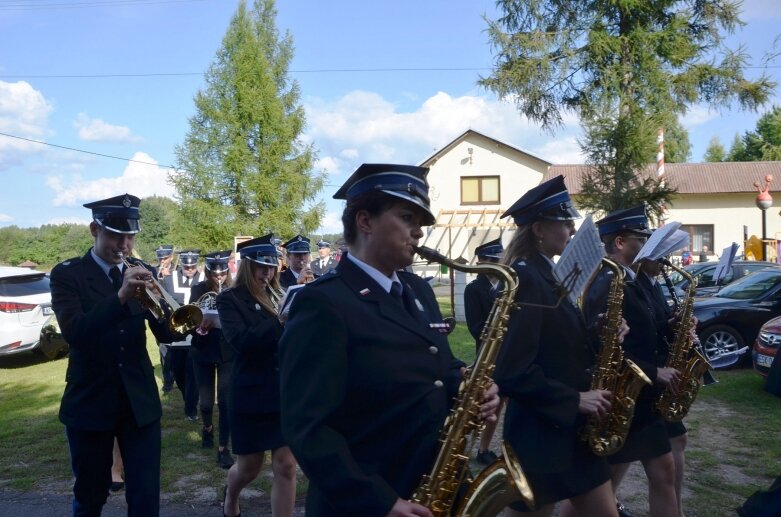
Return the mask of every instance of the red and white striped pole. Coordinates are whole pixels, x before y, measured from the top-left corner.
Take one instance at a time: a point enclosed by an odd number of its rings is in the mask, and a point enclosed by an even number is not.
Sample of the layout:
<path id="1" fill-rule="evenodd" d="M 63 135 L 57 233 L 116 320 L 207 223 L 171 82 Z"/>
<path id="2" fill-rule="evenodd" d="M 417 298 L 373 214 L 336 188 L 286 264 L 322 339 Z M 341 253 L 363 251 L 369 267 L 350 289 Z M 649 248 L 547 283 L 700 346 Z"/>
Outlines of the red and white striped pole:
<path id="1" fill-rule="evenodd" d="M 657 133 L 657 159 L 656 163 L 657 177 L 661 180 L 659 185 L 664 186 L 664 174 L 665 170 L 664 165 L 664 128 L 658 128 Z M 659 225 L 660 227 L 664 226 L 667 209 L 666 205 L 662 205 L 659 220 Z"/>

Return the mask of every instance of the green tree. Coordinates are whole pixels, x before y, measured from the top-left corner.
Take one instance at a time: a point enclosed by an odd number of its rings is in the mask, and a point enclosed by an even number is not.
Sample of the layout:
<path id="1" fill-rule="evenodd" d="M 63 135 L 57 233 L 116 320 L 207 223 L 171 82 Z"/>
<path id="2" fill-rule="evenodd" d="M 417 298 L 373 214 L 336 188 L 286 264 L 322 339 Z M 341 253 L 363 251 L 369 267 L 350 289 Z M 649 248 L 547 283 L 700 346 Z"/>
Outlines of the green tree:
<path id="1" fill-rule="evenodd" d="M 149 262 L 156 256 L 154 251 L 160 244 L 172 244 L 180 241 L 174 241 L 173 229 L 178 213 L 178 207 L 174 201 L 168 198 L 155 196 L 142 199 L 140 206 L 141 225 L 142 229 L 135 241 L 135 249 L 140 256 Z"/>
<path id="2" fill-rule="evenodd" d="M 655 129 L 685 113 L 692 104 L 703 102 L 717 108 L 736 102 L 743 108 L 754 109 L 766 101 L 775 85 L 766 75 L 752 82 L 743 76 L 748 59 L 744 49 L 733 50 L 723 49 L 723 33 L 731 33 L 742 23 L 739 18 L 739 2 L 732 0 L 643 1 L 639 0 L 498 0 L 498 5 L 503 14 L 498 20 L 489 21 L 488 33 L 496 53 L 493 73 L 479 82 L 503 98 L 512 98 L 521 113 L 551 132 L 561 125 L 566 111 L 578 115 L 586 133 L 581 144 L 592 165 L 589 177 L 593 187 L 619 190 L 594 191 L 593 202 L 604 210 L 616 208 L 613 203 L 625 198 L 622 206 L 635 197 L 622 195 L 631 192 L 655 205 L 657 196 L 670 197 L 674 192 L 658 181 L 640 173 L 655 156 L 654 139 L 640 133 L 638 127 L 655 135 Z M 718 64 L 714 56 L 720 53 L 724 56 Z M 615 179 L 594 176 L 611 174 Z M 603 142 L 592 138 L 609 138 Z M 617 165 L 629 170 L 616 170 Z"/>
<path id="3" fill-rule="evenodd" d="M 272 230 L 282 235 L 292 235 L 300 231 L 307 233 L 318 227 L 324 211 L 324 204 L 314 202 L 323 185 L 324 177 L 312 171 L 315 155 L 312 144 L 303 144 L 300 137 L 305 125 L 305 114 L 299 103 L 299 86 L 287 74 L 293 55 L 292 39 L 288 33 L 281 37 L 275 25 L 276 11 L 273 0 L 255 0 L 251 9 L 241 0 L 215 58 L 205 75 L 206 88 L 195 96 L 196 114 L 190 118 L 188 131 L 184 143 L 176 148 L 177 172 L 173 179 L 180 205 L 180 217 L 174 231 L 184 242 L 207 250 L 232 245 L 233 235 L 258 235 Z"/>
<path id="4" fill-rule="evenodd" d="M 726 152 L 725 148 L 718 137 L 714 136 L 710 141 L 707 147 L 705 152 L 704 157 L 705 162 L 720 162 L 725 161 L 726 156 Z"/>
<path id="5" fill-rule="evenodd" d="M 770 161 L 781 160 L 781 108 L 774 106 L 771 110 L 760 117 L 754 131 L 747 131 L 742 138 L 736 137 L 730 150 L 728 161 Z"/>
<path id="6" fill-rule="evenodd" d="M 666 163 L 683 163 L 688 162 L 691 157 L 691 146 L 687 131 L 676 118 L 674 118 L 664 125 L 664 154 Z"/>

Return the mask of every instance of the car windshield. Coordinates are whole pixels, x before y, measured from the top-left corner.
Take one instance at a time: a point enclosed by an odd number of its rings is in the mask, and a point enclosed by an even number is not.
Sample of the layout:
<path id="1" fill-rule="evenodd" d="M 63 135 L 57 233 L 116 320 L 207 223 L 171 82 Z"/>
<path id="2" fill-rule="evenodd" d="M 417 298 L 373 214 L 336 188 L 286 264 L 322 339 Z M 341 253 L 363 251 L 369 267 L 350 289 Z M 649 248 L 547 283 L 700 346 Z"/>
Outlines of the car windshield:
<path id="1" fill-rule="evenodd" d="M 760 271 L 742 278 L 723 288 L 718 294 L 718 297 L 736 299 L 753 299 L 757 298 L 781 282 L 781 271 Z"/>
<path id="2" fill-rule="evenodd" d="M 697 278 L 700 273 L 703 269 L 716 267 L 712 265 L 698 264 L 688 266 L 684 267 L 684 270 L 689 274 Z M 677 285 L 685 281 L 685 278 L 680 273 L 676 271 L 672 271 L 669 276 L 671 281 L 673 285 Z M 712 276 L 712 270 L 711 272 L 711 278 Z"/>
<path id="3" fill-rule="evenodd" d="M 21 276 L 13 277 L 8 277 L 0 279 L 0 296 L 5 297 L 16 297 L 34 295 L 50 292 L 49 279 L 43 274 L 38 275 Z"/>

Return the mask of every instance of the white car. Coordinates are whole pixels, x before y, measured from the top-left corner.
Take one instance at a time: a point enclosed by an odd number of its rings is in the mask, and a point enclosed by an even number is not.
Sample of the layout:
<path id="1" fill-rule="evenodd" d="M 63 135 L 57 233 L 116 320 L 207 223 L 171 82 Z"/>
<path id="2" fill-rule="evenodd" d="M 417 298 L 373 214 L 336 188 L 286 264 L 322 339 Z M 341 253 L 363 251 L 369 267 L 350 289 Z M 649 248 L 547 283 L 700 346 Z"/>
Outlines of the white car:
<path id="1" fill-rule="evenodd" d="M 61 336 L 57 322 L 51 307 L 51 297 L 48 278 L 45 273 L 24 268 L 0 266 L 0 356 L 36 350 L 51 359 L 68 351 L 68 345 Z"/>

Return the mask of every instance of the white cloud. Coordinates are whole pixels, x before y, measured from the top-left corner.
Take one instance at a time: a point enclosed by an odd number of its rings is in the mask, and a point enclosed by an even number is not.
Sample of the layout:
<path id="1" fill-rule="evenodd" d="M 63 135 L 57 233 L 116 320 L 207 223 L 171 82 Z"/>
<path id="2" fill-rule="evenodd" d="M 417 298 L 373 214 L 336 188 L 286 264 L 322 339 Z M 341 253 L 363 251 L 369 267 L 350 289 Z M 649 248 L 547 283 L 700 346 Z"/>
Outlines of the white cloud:
<path id="1" fill-rule="evenodd" d="M 534 149 L 533 153 L 537 156 L 555 164 L 574 164 L 585 163 L 585 157 L 582 153 L 576 138 L 572 137 L 564 138 L 553 140 L 540 147 Z"/>
<path id="2" fill-rule="evenodd" d="M 326 233 L 340 233 L 343 231 L 343 227 L 341 219 L 341 212 L 326 211 L 320 226 L 315 233 L 323 234 Z"/>
<path id="3" fill-rule="evenodd" d="M 22 81 L 11 83 L 0 81 L 0 132 L 23 138 L 38 140 L 45 136 L 47 132 L 47 119 L 54 107 L 45 99 L 42 93 L 34 89 L 29 83 Z M 17 138 L 0 136 L 0 170 L 22 162 L 25 156 L 34 153 L 40 153 L 44 146 Z"/>
<path id="4" fill-rule="evenodd" d="M 14 218 L 11 216 L 7 214 L 0 213 L 0 222 L 9 222 L 13 220 Z"/>
<path id="5" fill-rule="evenodd" d="M 688 110 L 686 114 L 680 119 L 681 124 L 687 129 L 691 129 L 697 126 L 703 125 L 722 116 L 716 111 L 705 105 L 696 105 Z"/>
<path id="6" fill-rule="evenodd" d="M 54 206 L 70 206 L 114 196 L 127 192 L 142 198 L 154 195 L 174 198 L 174 189 L 167 181 L 172 169 L 160 167 L 155 160 L 145 153 L 137 151 L 132 158 L 133 162 L 128 163 L 120 177 L 107 177 L 90 180 L 85 180 L 78 174 L 74 174 L 67 177 L 59 176 L 48 176 L 46 183 L 55 193 L 53 202 Z"/>
<path id="7" fill-rule="evenodd" d="M 93 141 L 101 141 L 131 143 L 139 143 L 142 139 L 134 135 L 128 127 L 110 124 L 98 118 L 90 118 L 86 113 L 79 113 L 73 125 L 78 131 L 78 135 L 82 140 Z"/>
<path id="8" fill-rule="evenodd" d="M 337 173 L 339 171 L 341 160 L 330 156 L 325 157 L 317 160 L 314 164 L 314 170 L 321 171 L 328 175 Z"/>
<path id="9" fill-rule="evenodd" d="M 465 130 L 471 128 L 520 148 L 531 149 L 543 146 L 551 140 L 551 136 L 542 133 L 539 128 L 520 115 L 512 103 L 471 95 L 455 97 L 441 91 L 423 101 L 419 108 L 410 112 L 402 112 L 392 103 L 376 93 L 364 91 L 353 91 L 331 103 L 316 98 L 307 103 L 308 136 L 326 157 L 338 157 L 342 160 L 330 162 L 340 167 L 332 173 L 350 172 L 356 167 L 358 158 L 370 162 L 384 162 L 419 163 Z M 566 137 L 577 131 L 565 126 L 558 136 Z"/>

